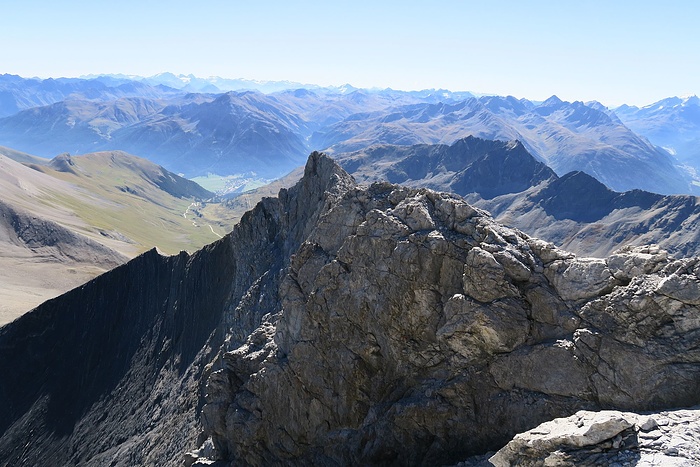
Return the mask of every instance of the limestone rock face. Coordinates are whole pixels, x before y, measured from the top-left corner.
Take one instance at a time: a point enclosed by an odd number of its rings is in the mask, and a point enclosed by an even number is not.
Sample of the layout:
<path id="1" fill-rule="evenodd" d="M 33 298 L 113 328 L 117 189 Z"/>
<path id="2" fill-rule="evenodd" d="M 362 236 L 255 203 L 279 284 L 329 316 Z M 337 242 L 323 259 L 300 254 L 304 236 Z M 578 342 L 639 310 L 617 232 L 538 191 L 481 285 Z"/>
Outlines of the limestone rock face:
<path id="1" fill-rule="evenodd" d="M 690 467 L 700 464 L 700 408 L 666 411 L 649 414 L 642 414 L 606 410 L 600 412 L 580 411 L 569 417 L 546 422 L 533 429 L 518 435 L 489 459 L 480 464 L 499 467 L 520 466 L 601 466 L 620 465 L 683 466 Z"/>
<path id="2" fill-rule="evenodd" d="M 503 445 L 510 437 L 544 421 L 586 409 L 650 410 L 700 403 L 700 265 L 696 259 L 672 260 L 656 247 L 625 249 L 606 259 L 582 259 L 494 222 L 487 214 L 451 195 L 381 183 L 364 187 L 345 184 L 323 206 L 316 223 L 293 256 L 279 286 L 278 304 L 240 347 L 223 353 L 208 380 L 202 418 L 205 434 L 215 449 L 212 459 L 255 465 L 297 463 L 338 464 L 448 464 Z M 597 430 L 613 436 L 630 429 L 635 422 L 620 418 L 595 424 Z M 573 444 L 601 441 L 583 432 Z"/>
<path id="3" fill-rule="evenodd" d="M 41 307 L 0 329 L 0 463 L 11 465 L 290 465 L 448 465 L 504 446 L 514 436 L 548 420 L 586 410 L 652 410 L 700 404 L 700 261 L 696 258 L 674 260 L 653 247 L 625 250 L 601 260 L 578 258 L 547 243 L 501 225 L 457 196 L 383 183 L 360 187 L 328 157 L 314 152 L 298 185 L 258 204 L 227 237 L 194 254 L 163 257 L 152 251 Z M 638 423 L 622 416 L 595 424 L 605 435 L 580 434 L 566 438 L 576 443 L 603 442 L 601 436 L 625 436 Z"/>

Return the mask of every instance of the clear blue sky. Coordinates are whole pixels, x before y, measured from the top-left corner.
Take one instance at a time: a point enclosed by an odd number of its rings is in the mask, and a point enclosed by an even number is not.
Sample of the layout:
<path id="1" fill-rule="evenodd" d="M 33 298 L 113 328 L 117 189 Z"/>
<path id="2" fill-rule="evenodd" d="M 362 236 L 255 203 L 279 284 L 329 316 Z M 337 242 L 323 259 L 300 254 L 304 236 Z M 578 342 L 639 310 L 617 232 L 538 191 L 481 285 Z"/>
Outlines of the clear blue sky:
<path id="1" fill-rule="evenodd" d="M 25 0 L 3 2 L 0 32 L 0 72 L 39 77 L 77 76 L 94 73 L 123 73 L 149 76 L 163 71 L 208 76 L 270 80 L 286 80 L 325 85 L 352 84 L 359 87 L 391 87 L 397 89 L 443 88 L 539 99 L 555 94 L 566 100 L 598 100 L 610 106 L 626 103 L 644 105 L 671 95 L 700 94 L 700 1 L 567 0 L 401 1 L 307 1 L 125 0 L 119 1 Z"/>

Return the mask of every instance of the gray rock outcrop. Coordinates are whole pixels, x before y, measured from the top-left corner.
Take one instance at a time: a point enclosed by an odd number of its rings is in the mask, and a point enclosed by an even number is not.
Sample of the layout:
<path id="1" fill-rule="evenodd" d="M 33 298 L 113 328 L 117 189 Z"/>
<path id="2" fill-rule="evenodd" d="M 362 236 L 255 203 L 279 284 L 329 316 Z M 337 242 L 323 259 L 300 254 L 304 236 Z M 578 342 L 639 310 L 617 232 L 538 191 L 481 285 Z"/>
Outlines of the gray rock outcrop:
<path id="1" fill-rule="evenodd" d="M 349 186 L 335 203 L 327 203 L 314 228 L 293 257 L 279 290 L 279 307 L 271 309 L 261 326 L 238 348 L 221 354 L 207 383 L 202 422 L 216 452 L 214 458 L 258 465 L 313 462 L 319 464 L 444 464 L 503 445 L 510 437 L 546 420 L 585 409 L 611 408 L 645 410 L 700 403 L 700 313 L 696 302 L 700 273 L 697 259 L 672 260 L 656 247 L 642 247 L 621 251 L 607 259 L 582 259 L 548 244 L 497 224 L 485 213 L 450 195 L 380 183 L 367 187 Z"/>
<path id="2" fill-rule="evenodd" d="M 541 423 L 586 409 L 653 410 L 700 404 L 700 261 L 696 258 L 674 260 L 655 247 L 628 248 L 604 260 L 584 259 L 502 225 L 456 196 L 384 183 L 360 187 L 328 157 L 314 152 L 298 185 L 262 202 L 225 238 L 194 254 L 164 258 L 152 251 L 0 328 L 0 461 L 10 464 L 127 465 L 301 465 L 430 465 L 451 464 L 504 446 L 516 435 Z"/>
<path id="3" fill-rule="evenodd" d="M 697 407 L 693 409 L 666 411 L 648 414 L 613 411 L 590 412 L 580 411 L 569 417 L 552 420 L 517 436 L 494 455 L 480 464 L 485 466 L 506 467 L 516 465 L 524 467 L 547 466 L 591 466 L 634 465 L 642 467 L 665 466 L 692 467 L 700 464 L 700 411 Z"/>

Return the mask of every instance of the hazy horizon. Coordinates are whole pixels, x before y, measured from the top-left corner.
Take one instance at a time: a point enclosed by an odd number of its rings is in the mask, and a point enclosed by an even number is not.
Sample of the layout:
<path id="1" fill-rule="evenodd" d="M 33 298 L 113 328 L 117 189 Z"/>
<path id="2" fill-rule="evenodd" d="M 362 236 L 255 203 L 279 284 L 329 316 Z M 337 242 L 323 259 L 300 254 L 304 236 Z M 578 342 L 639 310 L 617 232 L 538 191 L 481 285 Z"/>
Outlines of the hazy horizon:
<path id="1" fill-rule="evenodd" d="M 164 4 L 127 0 L 116 5 L 99 2 L 30 0 L 6 5 L 0 39 L 13 46 L 1 48 L 2 72 L 28 77 L 75 77 L 92 74 L 119 74 L 149 76 L 164 72 L 263 81 L 288 81 L 325 86 L 350 84 L 356 87 L 407 90 L 442 89 L 543 100 L 554 94 L 566 101 L 596 100 L 610 107 L 626 104 L 644 106 L 670 96 L 700 95 L 700 62 L 695 60 L 698 42 L 694 20 L 700 16 L 700 4 L 688 2 L 606 2 L 598 0 L 582 3 L 543 1 L 437 1 L 428 6 L 422 2 L 328 2 L 311 1 L 244 4 L 214 0 L 195 2 L 176 0 Z"/>

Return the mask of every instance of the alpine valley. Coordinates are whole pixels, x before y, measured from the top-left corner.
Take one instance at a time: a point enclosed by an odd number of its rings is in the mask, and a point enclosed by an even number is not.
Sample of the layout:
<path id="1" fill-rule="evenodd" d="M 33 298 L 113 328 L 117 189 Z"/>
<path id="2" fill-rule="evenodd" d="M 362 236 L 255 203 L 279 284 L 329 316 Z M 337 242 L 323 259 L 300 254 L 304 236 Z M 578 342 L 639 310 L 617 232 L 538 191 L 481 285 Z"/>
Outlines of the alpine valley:
<path id="1" fill-rule="evenodd" d="M 648 106 L 610 109 L 597 102 L 565 102 L 554 96 L 544 101 L 436 90 L 410 92 L 162 74 L 149 77 L 109 75 L 42 80 L 0 75 L 0 465 L 160 466 L 317 465 L 458 465 L 462 466 L 697 465 L 700 461 L 700 287 L 699 181 L 700 103 L 697 97 L 670 98 Z"/>

